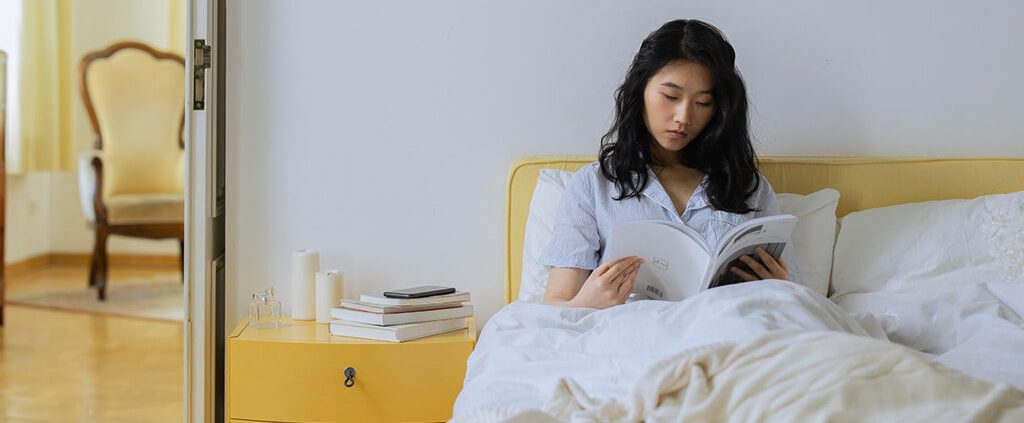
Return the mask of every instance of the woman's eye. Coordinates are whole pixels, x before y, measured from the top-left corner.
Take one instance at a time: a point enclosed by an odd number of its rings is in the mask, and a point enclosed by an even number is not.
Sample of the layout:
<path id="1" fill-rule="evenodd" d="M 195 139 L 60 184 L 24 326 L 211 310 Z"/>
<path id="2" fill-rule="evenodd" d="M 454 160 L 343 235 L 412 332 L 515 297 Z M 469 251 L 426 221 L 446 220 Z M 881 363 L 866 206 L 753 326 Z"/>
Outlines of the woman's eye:
<path id="1" fill-rule="evenodd" d="M 668 95 L 663 93 L 663 96 L 668 99 L 673 101 L 678 100 L 678 98 L 673 96 Z"/>
<path id="2" fill-rule="evenodd" d="M 712 103 L 710 102 L 697 102 L 698 105 L 705 107 L 711 106 Z"/>

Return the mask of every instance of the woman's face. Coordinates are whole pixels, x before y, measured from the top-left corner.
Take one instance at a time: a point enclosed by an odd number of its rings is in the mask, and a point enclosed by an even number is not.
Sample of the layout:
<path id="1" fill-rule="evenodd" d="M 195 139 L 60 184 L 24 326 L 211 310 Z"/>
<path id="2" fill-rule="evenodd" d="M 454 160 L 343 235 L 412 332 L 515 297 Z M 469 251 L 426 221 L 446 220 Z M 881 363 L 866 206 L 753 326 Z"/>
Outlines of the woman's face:
<path id="1" fill-rule="evenodd" d="M 663 67 L 649 79 L 644 91 L 644 119 L 646 126 L 656 143 L 652 145 L 653 154 L 667 164 L 677 163 L 676 153 L 680 151 L 698 136 L 712 118 L 716 109 L 715 100 L 712 95 L 713 81 L 711 74 L 705 66 L 692 61 L 673 61 Z"/>

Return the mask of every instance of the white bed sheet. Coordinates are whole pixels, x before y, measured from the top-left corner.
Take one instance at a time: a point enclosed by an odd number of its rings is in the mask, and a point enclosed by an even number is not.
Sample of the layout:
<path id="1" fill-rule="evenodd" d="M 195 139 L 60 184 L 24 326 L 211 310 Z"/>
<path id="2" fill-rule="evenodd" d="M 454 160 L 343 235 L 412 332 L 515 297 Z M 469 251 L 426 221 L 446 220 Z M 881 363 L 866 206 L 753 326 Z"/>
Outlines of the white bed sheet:
<path id="1" fill-rule="evenodd" d="M 456 417 L 478 409 L 503 410 L 510 412 L 543 408 L 562 377 L 571 376 L 574 382 L 596 400 L 623 397 L 636 378 L 658 359 L 699 346 L 747 340 L 777 330 L 835 331 L 886 339 L 877 326 L 867 328 L 834 303 L 808 288 L 781 280 L 767 280 L 722 287 L 707 291 L 681 302 L 639 301 L 603 310 L 566 308 L 526 302 L 515 302 L 503 308 L 488 321 L 469 360 L 463 389 L 456 401 L 454 411 Z"/>

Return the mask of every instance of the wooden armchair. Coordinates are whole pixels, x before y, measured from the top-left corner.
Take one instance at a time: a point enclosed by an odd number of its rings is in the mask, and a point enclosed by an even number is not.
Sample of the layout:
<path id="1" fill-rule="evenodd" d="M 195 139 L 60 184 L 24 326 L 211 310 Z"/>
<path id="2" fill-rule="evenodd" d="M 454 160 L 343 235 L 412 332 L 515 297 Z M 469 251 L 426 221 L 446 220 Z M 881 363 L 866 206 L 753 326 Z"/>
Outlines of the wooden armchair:
<path id="1" fill-rule="evenodd" d="M 107 239 L 111 234 L 156 239 L 175 238 L 179 240 L 179 265 L 183 264 L 184 242 L 184 144 L 183 137 L 185 82 L 184 59 L 176 54 L 158 51 L 140 42 L 119 42 L 105 49 L 87 54 L 80 63 L 79 72 L 80 91 L 96 137 L 94 149 L 81 155 L 78 165 L 80 196 L 85 216 L 95 230 L 95 243 L 90 266 L 89 285 L 97 288 L 99 300 L 105 300 L 108 268 Z"/>

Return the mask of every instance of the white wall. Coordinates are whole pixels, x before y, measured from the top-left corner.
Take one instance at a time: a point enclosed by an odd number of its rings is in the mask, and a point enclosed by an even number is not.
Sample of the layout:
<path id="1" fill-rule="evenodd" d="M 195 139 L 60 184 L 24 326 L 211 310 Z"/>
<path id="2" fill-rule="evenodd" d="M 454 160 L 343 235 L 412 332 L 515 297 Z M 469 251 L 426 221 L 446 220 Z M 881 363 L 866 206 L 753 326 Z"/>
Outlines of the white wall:
<path id="1" fill-rule="evenodd" d="M 613 94 L 642 38 L 666 21 L 677 18 L 703 18 L 722 28 L 738 51 L 738 65 L 748 81 L 758 152 L 763 155 L 1024 156 L 1024 85 L 1019 78 L 1024 65 L 1024 4 L 1008 1 L 973 4 L 950 2 L 816 2 L 574 1 L 286 2 L 232 0 L 228 4 L 227 76 L 228 208 L 228 328 L 245 315 L 249 294 L 258 286 L 275 285 L 288 312 L 289 252 L 305 247 L 322 251 L 322 267 L 338 267 L 346 272 L 347 294 L 425 283 L 451 284 L 471 291 L 481 323 L 502 305 L 505 189 L 508 166 L 519 157 L 541 154 L 593 154 L 610 121 Z"/>
<path id="2" fill-rule="evenodd" d="M 32 173 L 24 175 L 7 176 L 6 183 L 6 222 L 4 234 L 5 242 L 5 263 L 19 262 L 48 252 L 49 230 L 47 219 L 49 215 L 49 204 L 47 200 L 48 185 L 49 180 L 48 175 L 43 173 Z"/>

